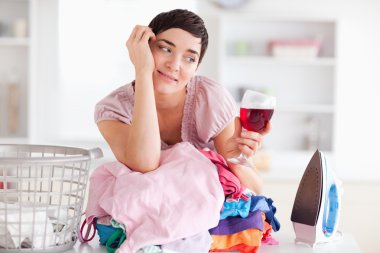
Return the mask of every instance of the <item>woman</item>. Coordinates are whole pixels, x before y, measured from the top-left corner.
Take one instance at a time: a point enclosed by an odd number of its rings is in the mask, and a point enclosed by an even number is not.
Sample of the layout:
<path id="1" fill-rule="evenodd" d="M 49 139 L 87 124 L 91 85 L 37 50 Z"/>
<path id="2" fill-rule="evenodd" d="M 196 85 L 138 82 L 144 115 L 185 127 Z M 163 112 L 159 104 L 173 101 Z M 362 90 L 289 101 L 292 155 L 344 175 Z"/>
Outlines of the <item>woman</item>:
<path id="1" fill-rule="evenodd" d="M 116 90 L 96 105 L 95 119 L 101 133 L 110 146 L 117 159 L 132 170 L 145 173 L 159 168 L 159 164 L 161 149 L 165 149 L 177 143 L 185 141 L 189 142 L 199 149 L 207 147 L 214 150 L 227 159 L 242 153 L 251 161 L 254 154 L 260 146 L 262 136 L 270 130 L 269 124 L 262 134 L 248 131 L 241 131 L 240 119 L 236 117 L 236 106 L 232 97 L 222 86 L 207 78 L 195 75 L 197 69 L 202 60 L 208 45 L 208 34 L 203 21 L 199 16 L 187 10 L 178 9 L 159 14 L 151 21 L 148 27 L 137 25 L 133 30 L 127 42 L 127 46 L 130 58 L 135 68 L 135 81 Z M 229 163 L 231 170 L 240 180 L 243 185 L 257 193 L 261 193 L 262 183 L 255 169 L 235 164 Z"/>

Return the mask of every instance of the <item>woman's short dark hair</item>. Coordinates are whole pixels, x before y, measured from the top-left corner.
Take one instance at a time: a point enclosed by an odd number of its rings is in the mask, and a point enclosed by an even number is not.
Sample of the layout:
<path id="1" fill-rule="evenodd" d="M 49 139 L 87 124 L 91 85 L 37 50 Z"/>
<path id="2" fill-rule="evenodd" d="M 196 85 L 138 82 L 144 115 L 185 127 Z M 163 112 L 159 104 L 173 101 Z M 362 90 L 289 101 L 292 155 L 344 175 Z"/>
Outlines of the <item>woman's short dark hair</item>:
<path id="1" fill-rule="evenodd" d="M 208 44 L 208 33 L 203 20 L 199 16 L 192 12 L 185 9 L 175 9 L 167 12 L 163 12 L 159 14 L 150 22 L 149 26 L 156 35 L 169 29 L 174 28 L 179 28 L 186 31 L 190 33 L 197 38 L 201 38 L 201 50 L 200 54 L 199 63 L 200 63 L 206 51 Z"/>

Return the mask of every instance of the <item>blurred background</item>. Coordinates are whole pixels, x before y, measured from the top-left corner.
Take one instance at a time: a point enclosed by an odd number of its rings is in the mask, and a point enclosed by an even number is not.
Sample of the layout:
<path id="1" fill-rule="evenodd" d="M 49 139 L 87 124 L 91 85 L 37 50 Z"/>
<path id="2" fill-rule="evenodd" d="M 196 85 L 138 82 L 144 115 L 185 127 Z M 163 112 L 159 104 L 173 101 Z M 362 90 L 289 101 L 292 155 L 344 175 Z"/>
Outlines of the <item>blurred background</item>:
<path id="1" fill-rule="evenodd" d="M 291 233 L 290 213 L 299 181 L 314 151 L 319 148 L 327 157 L 329 166 L 335 170 L 345 189 L 340 230 L 353 234 L 364 252 L 376 252 L 380 244 L 369 224 L 380 227 L 375 215 L 380 213 L 380 204 L 376 195 L 380 195 L 380 160 L 378 144 L 380 140 L 380 120 L 377 112 L 380 107 L 380 34 L 378 30 L 380 23 L 380 0 L 213 0 L 164 0 L 158 1 L 130 0 L 0 0 L 0 143 L 26 143 L 64 145 L 91 148 L 97 146 L 104 150 L 105 156 L 100 163 L 115 159 L 99 133 L 93 119 L 94 104 L 116 88 L 133 80 L 134 71 L 124 44 L 135 24 L 147 24 L 159 12 L 177 8 L 186 8 L 199 14 L 205 21 L 210 37 L 208 51 L 198 73 L 213 78 L 228 88 L 238 103 L 244 89 L 255 89 L 277 97 L 277 107 L 274 114 L 272 133 L 265 138 L 263 147 L 256 157 L 256 163 L 266 183 L 266 194 L 274 199 L 284 231 Z"/>

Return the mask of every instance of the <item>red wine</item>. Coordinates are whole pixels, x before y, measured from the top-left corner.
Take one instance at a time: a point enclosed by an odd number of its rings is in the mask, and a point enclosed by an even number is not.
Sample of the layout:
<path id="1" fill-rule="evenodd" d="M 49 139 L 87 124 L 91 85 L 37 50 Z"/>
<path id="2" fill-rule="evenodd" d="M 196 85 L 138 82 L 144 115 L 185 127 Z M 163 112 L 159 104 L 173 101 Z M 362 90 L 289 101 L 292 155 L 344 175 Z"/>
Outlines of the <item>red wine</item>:
<path id="1" fill-rule="evenodd" d="M 240 108 L 240 116 L 241 122 L 243 126 L 246 130 L 258 132 L 264 131 L 265 127 L 270 120 L 273 114 L 274 110 L 275 109 L 254 109 Z"/>

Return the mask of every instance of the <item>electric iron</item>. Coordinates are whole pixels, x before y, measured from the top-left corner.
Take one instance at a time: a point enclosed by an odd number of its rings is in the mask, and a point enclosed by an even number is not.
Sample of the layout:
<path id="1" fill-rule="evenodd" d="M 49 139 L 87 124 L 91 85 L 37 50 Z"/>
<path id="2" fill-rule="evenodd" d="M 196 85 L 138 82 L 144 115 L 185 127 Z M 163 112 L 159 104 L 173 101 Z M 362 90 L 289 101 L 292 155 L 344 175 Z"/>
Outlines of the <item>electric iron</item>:
<path id="1" fill-rule="evenodd" d="M 337 232 L 337 225 L 339 221 L 341 206 L 341 190 L 340 186 L 335 179 L 333 171 L 328 167 L 323 153 L 317 150 L 311 159 L 304 173 L 298 188 L 292 211 L 291 218 L 296 237 L 294 243 L 304 243 L 313 247 L 319 243 L 323 243 L 338 239 L 342 234 Z"/>

